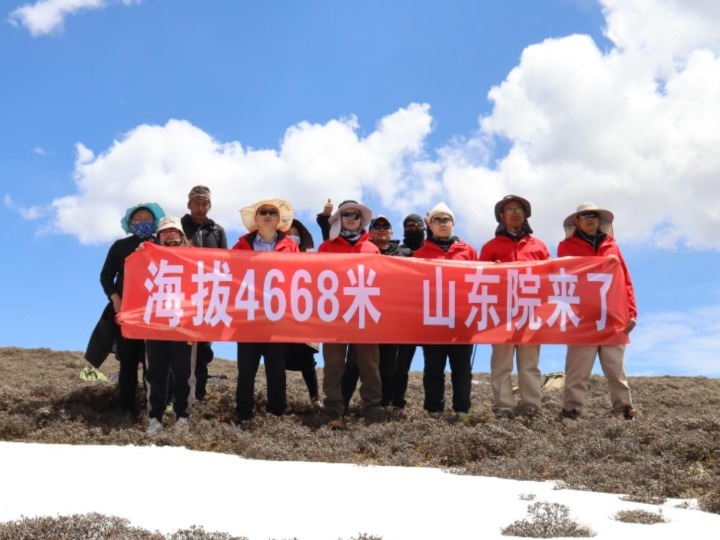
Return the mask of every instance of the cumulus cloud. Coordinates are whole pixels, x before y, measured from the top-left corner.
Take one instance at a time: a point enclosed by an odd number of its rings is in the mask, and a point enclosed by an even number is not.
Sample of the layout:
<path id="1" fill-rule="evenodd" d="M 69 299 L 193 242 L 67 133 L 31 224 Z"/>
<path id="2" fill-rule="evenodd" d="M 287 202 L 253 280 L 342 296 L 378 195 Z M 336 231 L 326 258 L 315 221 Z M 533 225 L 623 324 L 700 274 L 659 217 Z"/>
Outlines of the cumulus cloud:
<path id="1" fill-rule="evenodd" d="M 185 214 L 188 188 L 199 183 L 209 184 L 212 190 L 213 217 L 231 229 L 240 227 L 238 208 L 260 199 L 281 196 L 290 199 L 298 210 L 318 211 L 329 196 L 338 201 L 349 198 L 362 199 L 364 194 L 373 193 L 385 205 L 403 207 L 409 203 L 401 199 L 413 181 L 434 183 L 435 174 L 423 170 L 423 142 L 432 128 L 428 105 L 412 105 L 385 117 L 367 137 L 358 136 L 358 121 L 354 118 L 333 120 L 322 125 L 303 122 L 288 129 L 278 150 L 244 148 L 240 142 L 220 142 L 189 122 L 173 120 L 164 125 L 142 125 L 132 130 L 99 155 L 81 144 L 77 145 L 75 176 L 78 194 L 53 200 L 56 230 L 77 236 L 82 243 L 103 242 L 119 236 L 119 220 L 126 208 L 139 202 L 156 201 L 170 214 Z M 432 186 L 426 190 L 420 185 L 419 193 L 433 193 Z"/>
<path id="2" fill-rule="evenodd" d="M 26 4 L 14 10 L 9 17 L 9 22 L 15 25 L 23 25 L 35 37 L 63 31 L 65 18 L 81 11 L 87 11 L 105 7 L 110 4 L 112 0 L 39 0 L 33 4 Z M 140 0 L 122 0 L 122 4 L 126 6 L 140 3 Z"/>
<path id="3" fill-rule="evenodd" d="M 458 233 L 476 245 L 488 240 L 495 226 L 493 206 L 503 195 L 517 192 L 533 202 L 532 226 L 553 250 L 562 236 L 561 221 L 583 201 L 593 201 L 615 212 L 615 232 L 622 242 L 646 243 L 665 250 L 685 245 L 695 249 L 720 249 L 720 213 L 708 201 L 719 200 L 720 140 L 720 39 L 715 29 L 720 25 L 720 4 L 712 0 L 602 0 L 607 36 L 615 46 L 602 51 L 588 35 L 572 35 L 527 46 L 517 66 L 487 94 L 493 110 L 479 121 L 477 133 L 459 135 L 440 148 L 426 148 L 432 122 L 429 104 L 411 104 L 382 118 L 366 137 L 359 136 L 359 120 L 354 117 L 332 119 L 323 124 L 300 123 L 288 128 L 278 148 L 250 149 L 240 141 L 219 141 L 187 122 L 175 119 L 162 126 L 139 125 L 97 156 L 79 143 L 75 174 L 78 193 L 54 201 L 56 229 L 87 242 L 104 242 L 118 233 L 117 218 L 124 207 L 144 199 L 158 200 L 173 212 L 182 212 L 188 186 L 203 181 L 213 186 L 215 217 L 231 226 L 238 222 L 236 210 L 245 203 L 263 196 L 286 196 L 302 210 L 317 210 L 329 195 L 337 202 L 345 198 L 372 199 L 376 210 L 393 216 L 412 211 L 423 213 L 441 199 L 450 204 L 458 217 Z M 495 147 L 509 148 L 503 155 L 494 155 Z"/>
<path id="4" fill-rule="evenodd" d="M 715 230 L 720 226 L 720 216 L 714 207 L 701 202 L 720 198 L 720 185 L 715 178 L 720 167 L 720 125 L 713 120 L 720 114 L 720 39 L 716 30 L 720 20 L 719 3 L 710 1 L 603 0 L 607 23 L 606 34 L 616 47 L 602 52 L 589 36 L 577 35 L 543 41 L 525 48 L 519 64 L 488 95 L 493 105 L 492 113 L 479 120 L 482 137 L 508 140 L 511 150 L 491 168 L 484 164 L 471 165 L 455 158 L 463 152 L 458 147 L 444 154 L 442 181 L 462 215 L 473 216 L 477 226 L 490 227 L 493 220 L 474 217 L 472 210 L 478 208 L 490 217 L 491 203 L 504 193 L 519 193 L 534 201 L 533 225 L 538 235 L 557 242 L 562 219 L 582 201 L 591 200 L 616 212 L 616 234 L 623 240 L 651 243 L 663 249 L 685 244 L 696 249 L 720 248 Z"/>

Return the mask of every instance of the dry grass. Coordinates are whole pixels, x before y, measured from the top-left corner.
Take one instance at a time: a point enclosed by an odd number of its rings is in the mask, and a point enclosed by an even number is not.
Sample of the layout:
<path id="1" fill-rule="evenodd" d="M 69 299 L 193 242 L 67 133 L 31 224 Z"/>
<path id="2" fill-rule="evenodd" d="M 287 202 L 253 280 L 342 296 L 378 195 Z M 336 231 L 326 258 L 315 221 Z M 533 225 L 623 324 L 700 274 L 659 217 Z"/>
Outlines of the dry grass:
<path id="1" fill-rule="evenodd" d="M 543 394 L 544 414 L 533 420 L 496 421 L 490 411 L 491 395 L 487 374 L 474 374 L 473 405 L 469 423 L 457 423 L 450 413 L 436 420 L 423 413 L 421 373 L 412 373 L 408 396 L 408 406 L 404 411 L 391 410 L 379 421 L 367 422 L 359 417 L 359 403 L 352 404 L 347 430 L 331 431 L 325 424 L 325 417 L 311 406 L 300 374 L 288 372 L 288 414 L 280 419 L 264 414 L 265 392 L 262 369 L 256 384 L 258 413 L 250 431 L 240 432 L 233 426 L 236 370 L 234 362 L 215 360 L 210 366 L 210 375 L 226 375 L 227 379 L 208 383 L 208 399 L 193 408 L 189 435 L 166 432 L 152 442 L 158 445 L 184 446 L 194 450 L 220 452 L 258 459 L 440 467 L 466 474 L 528 480 L 556 480 L 568 488 L 628 494 L 636 500 L 660 500 L 666 498 L 698 498 L 703 509 L 720 514 L 720 380 L 701 377 L 639 377 L 630 379 L 639 416 L 632 422 L 610 417 L 606 382 L 601 377 L 592 377 L 589 403 L 580 420 L 559 422 L 561 391 L 553 390 Z M 148 445 L 144 418 L 129 421 L 116 412 L 115 386 L 105 382 L 82 382 L 77 375 L 87 364 L 80 353 L 0 347 L 0 440 L 26 442 L 115 445 Z M 117 369 L 118 363 L 110 357 L 102 368 L 106 375 Z"/>

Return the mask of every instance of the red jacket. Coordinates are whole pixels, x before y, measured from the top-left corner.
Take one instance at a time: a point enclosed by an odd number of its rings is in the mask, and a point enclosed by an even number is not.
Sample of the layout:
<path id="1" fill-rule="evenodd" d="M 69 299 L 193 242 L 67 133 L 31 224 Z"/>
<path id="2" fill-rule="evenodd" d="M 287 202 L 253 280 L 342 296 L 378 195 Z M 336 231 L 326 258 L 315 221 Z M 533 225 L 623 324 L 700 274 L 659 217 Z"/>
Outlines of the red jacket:
<path id="1" fill-rule="evenodd" d="M 550 256 L 549 252 L 545 244 L 540 240 L 530 235 L 526 235 L 516 242 L 512 239 L 506 236 L 501 234 L 488 241 L 481 249 L 479 260 L 490 262 L 507 262 L 541 260 L 549 260 Z"/>
<path id="2" fill-rule="evenodd" d="M 414 252 L 413 256 L 421 258 L 430 259 L 468 260 L 477 261 L 477 251 L 470 245 L 461 240 L 454 241 L 446 253 L 439 245 L 427 239 L 420 248 Z"/>
<path id="3" fill-rule="evenodd" d="M 294 240 L 283 234 L 279 234 L 278 239 L 274 247 L 274 252 L 299 252 L 298 244 Z M 232 249 L 253 250 L 253 242 L 257 234 L 257 230 L 256 230 L 241 237 L 233 247 Z"/>
<path id="4" fill-rule="evenodd" d="M 359 240 L 353 245 L 348 242 L 343 237 L 339 236 L 333 240 L 326 240 L 318 247 L 318 252 L 335 253 L 369 253 L 380 254 L 380 250 L 370 240 L 370 236 L 368 232 L 363 232 Z"/>
<path id="5" fill-rule="evenodd" d="M 619 248 L 616 243 L 614 238 L 608 235 L 600 244 L 596 253 L 591 245 L 587 242 L 575 236 L 566 239 L 560 242 L 558 246 L 558 257 L 573 256 L 614 256 L 618 258 L 624 273 L 629 309 L 629 314 L 630 318 L 637 318 L 637 309 L 633 285 L 626 265 Z"/>

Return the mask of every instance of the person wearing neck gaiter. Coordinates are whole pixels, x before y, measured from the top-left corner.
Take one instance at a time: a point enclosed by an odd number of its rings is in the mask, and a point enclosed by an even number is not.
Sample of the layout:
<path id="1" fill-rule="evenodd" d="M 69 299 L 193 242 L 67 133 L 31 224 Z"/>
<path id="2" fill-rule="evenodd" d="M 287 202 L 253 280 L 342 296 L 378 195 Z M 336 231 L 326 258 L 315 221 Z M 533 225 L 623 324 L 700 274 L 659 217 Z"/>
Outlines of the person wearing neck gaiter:
<path id="1" fill-rule="evenodd" d="M 277 416 L 284 415 L 287 406 L 286 389 L 286 359 L 289 348 L 288 343 L 278 343 L 238 342 L 237 347 L 237 362 L 238 376 L 236 392 L 236 403 L 237 423 L 241 429 L 249 429 L 255 405 L 254 384 L 261 357 L 264 358 L 265 372 L 267 384 L 267 412 Z M 241 210 L 241 217 L 244 225 L 250 232 L 239 239 L 232 249 L 274 252 L 295 253 L 299 251 L 298 244 L 286 235 L 294 220 L 294 209 L 288 201 L 281 199 L 271 199 L 260 201 Z"/>
<path id="2" fill-rule="evenodd" d="M 539 363 L 540 346 L 531 344 L 493 344 L 491 358 L 491 384 L 494 399 L 492 409 L 497 419 L 510 418 L 515 417 L 514 398 L 511 376 L 513 368 L 513 356 L 517 357 L 518 381 L 521 403 L 518 412 L 531 418 L 540 412 L 542 379 Z M 494 211 L 498 225 L 494 237 L 483 246 L 480 253 L 479 261 L 499 263 L 519 261 L 548 260 L 550 255 L 546 245 L 540 240 L 534 237 L 528 219 L 531 215 L 531 204 L 525 199 L 515 195 L 508 195 L 496 203 Z"/>
<path id="3" fill-rule="evenodd" d="M 380 250 L 370 241 L 370 234 L 364 230 L 369 225 L 372 213 L 368 207 L 353 200 L 345 200 L 329 218 L 330 229 L 328 238 L 318 248 L 318 253 L 365 253 L 380 254 Z M 343 417 L 345 410 L 345 405 L 342 392 L 342 380 L 345 369 L 347 351 L 349 344 L 325 343 L 323 347 L 324 373 L 323 378 L 324 406 L 330 417 L 328 424 L 333 428 L 341 428 L 345 425 Z M 363 404 L 362 415 L 370 419 L 378 413 L 382 396 L 382 389 L 379 368 L 379 352 L 377 344 L 353 344 L 361 381 L 360 394 Z"/>
<path id="4" fill-rule="evenodd" d="M 433 416 L 438 416 L 444 409 L 445 368 L 449 358 L 453 391 L 452 407 L 459 419 L 466 420 L 471 404 L 471 367 L 472 345 L 457 345 L 422 345 L 425 361 L 423 379 L 424 393 L 425 391 L 424 408 Z M 453 234 L 454 216 L 452 211 L 445 203 L 441 202 L 428 212 L 428 222 L 432 237 L 426 240 L 420 248 L 414 253 L 414 257 L 430 259 L 468 260 L 477 261 L 477 254 L 474 248 Z"/>
<path id="5" fill-rule="evenodd" d="M 609 386 L 613 414 L 632 420 L 635 416 L 636 412 L 633 406 L 625 369 L 625 345 L 568 345 L 565 366 L 566 375 L 561 418 L 575 419 L 580 415 L 588 395 L 588 385 L 595 358 L 599 356 L 601 366 Z M 628 304 L 627 323 L 625 332 L 629 334 L 636 325 L 637 310 L 633 286 L 626 264 L 613 236 L 612 224 L 614 216 L 609 210 L 600 209 L 595 203 L 583 203 L 578 206 L 576 211 L 568 216 L 563 223 L 567 238 L 558 244 L 558 257 L 573 256 L 610 256 L 618 259 L 622 267 Z"/>
<path id="6" fill-rule="evenodd" d="M 162 209 L 157 203 L 144 203 L 129 208 L 121 220 L 122 229 L 130 235 L 113 243 L 109 250 L 100 274 L 100 282 L 109 302 L 102 316 L 103 320 L 112 320 L 121 308 L 124 279 L 124 261 L 131 254 L 145 241 L 154 241 L 158 222 L 165 215 Z M 118 379 L 119 405 L 122 412 L 129 417 L 135 417 L 138 413 L 136 394 L 138 383 L 138 363 L 145 368 L 145 340 L 126 339 L 122 336 L 117 326 L 113 325 L 115 329 L 115 348 L 116 356 L 120 363 L 120 370 Z M 88 349 L 88 353 L 93 347 L 93 339 L 96 335 L 94 331 Z M 110 352 L 108 346 L 105 356 Z"/>

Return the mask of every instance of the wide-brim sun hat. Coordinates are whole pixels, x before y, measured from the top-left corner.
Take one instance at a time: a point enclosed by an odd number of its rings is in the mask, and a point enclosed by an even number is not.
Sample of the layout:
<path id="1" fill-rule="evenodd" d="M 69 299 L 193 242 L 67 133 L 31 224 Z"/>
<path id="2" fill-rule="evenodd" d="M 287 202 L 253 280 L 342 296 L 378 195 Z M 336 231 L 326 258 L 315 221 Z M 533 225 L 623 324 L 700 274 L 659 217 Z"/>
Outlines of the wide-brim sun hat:
<path id="1" fill-rule="evenodd" d="M 263 206 L 270 206 L 276 208 L 279 213 L 279 220 L 277 230 L 286 233 L 292 224 L 294 217 L 294 211 L 293 207 L 289 201 L 282 199 L 265 199 L 246 207 L 242 208 L 240 211 L 242 222 L 248 231 L 259 229 L 255 220 L 255 216 L 258 209 Z"/>
<path id="2" fill-rule="evenodd" d="M 562 224 L 566 228 L 575 226 L 577 216 L 582 213 L 587 212 L 598 212 L 601 224 L 605 224 L 609 225 L 613 223 L 614 217 L 613 213 L 605 209 L 601 209 L 597 204 L 590 202 L 584 202 L 577 206 L 576 211 L 567 216 Z"/>
<path id="3" fill-rule="evenodd" d="M 372 218 L 372 212 L 368 207 L 354 200 L 347 200 L 340 203 L 340 204 L 335 212 L 330 216 L 329 221 L 330 224 L 329 239 L 332 240 L 336 239 L 339 235 L 341 230 L 341 213 L 353 210 L 359 211 L 362 220 L 360 229 L 362 230 L 367 228 Z"/>
<path id="4" fill-rule="evenodd" d="M 526 219 L 530 217 L 532 209 L 529 201 L 522 197 L 515 195 L 507 195 L 496 203 L 494 209 L 495 216 L 498 223 L 502 221 L 501 215 L 504 205 L 510 202 L 517 202 L 523 207 L 524 211 L 524 215 Z"/>
<path id="5" fill-rule="evenodd" d="M 134 206 L 127 209 L 125 214 L 121 220 L 121 225 L 124 231 L 129 234 L 133 233 L 130 225 L 130 221 L 134 213 L 141 209 L 145 209 L 151 212 L 154 217 L 155 230 L 157 230 L 159 220 L 166 215 L 158 203 L 143 203 Z"/>
<path id="6" fill-rule="evenodd" d="M 612 224 L 614 219 L 613 213 L 607 210 L 599 208 L 597 204 L 589 202 L 579 204 L 576 211 L 566 217 L 563 223 L 564 231 L 565 229 L 566 238 L 569 238 L 574 235 L 577 228 L 576 221 L 577 215 L 586 212 L 597 212 L 599 215 L 599 230 L 604 233 L 612 236 L 614 233 Z"/>

